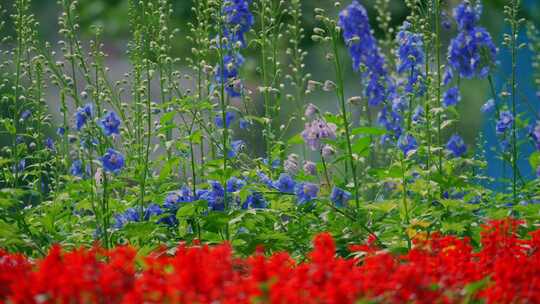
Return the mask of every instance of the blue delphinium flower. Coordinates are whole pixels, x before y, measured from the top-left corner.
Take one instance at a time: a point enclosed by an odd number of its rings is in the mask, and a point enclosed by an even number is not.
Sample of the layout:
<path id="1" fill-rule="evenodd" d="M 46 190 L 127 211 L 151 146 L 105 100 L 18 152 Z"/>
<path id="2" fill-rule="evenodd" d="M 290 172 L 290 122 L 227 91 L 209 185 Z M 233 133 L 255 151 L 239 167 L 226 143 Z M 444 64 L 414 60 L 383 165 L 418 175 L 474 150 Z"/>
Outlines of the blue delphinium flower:
<path id="1" fill-rule="evenodd" d="M 242 209 L 246 209 L 250 208 L 257 209 L 263 209 L 267 208 L 268 204 L 263 195 L 259 192 L 254 192 L 247 197 L 245 202 L 242 205 Z"/>
<path id="2" fill-rule="evenodd" d="M 225 18 L 223 31 L 224 36 L 228 39 L 230 44 L 234 44 L 239 41 L 241 47 L 246 47 L 245 38 L 245 34 L 250 30 L 254 23 L 254 17 L 249 8 L 250 0 L 225 0 L 222 9 L 222 14 Z"/>
<path id="3" fill-rule="evenodd" d="M 110 136 L 114 134 L 119 136 L 119 127 L 121 123 L 120 119 L 119 118 L 115 112 L 111 111 L 101 120 L 100 124 L 106 136 Z"/>
<path id="4" fill-rule="evenodd" d="M 271 188 L 272 186 L 273 188 L 273 182 L 271 178 L 269 177 L 264 173 L 259 171 L 258 173 L 257 171 L 257 175 L 258 177 L 260 182 Z"/>
<path id="5" fill-rule="evenodd" d="M 482 7 L 479 3 L 474 8 L 469 1 L 465 1 L 454 10 L 454 16 L 458 24 L 459 34 L 451 42 L 448 51 L 448 60 L 449 66 L 463 78 L 485 77 L 488 75 L 490 66 L 494 62 L 497 50 L 490 35 L 485 28 L 479 27 L 476 25 L 479 20 L 482 11 Z"/>
<path id="6" fill-rule="evenodd" d="M 14 173 L 19 173 L 23 172 L 26 168 L 26 159 L 22 158 L 15 166 L 15 164 L 11 166 L 13 174 Z"/>
<path id="7" fill-rule="evenodd" d="M 225 55 L 223 58 L 223 70 L 221 67 L 221 63 L 219 63 L 217 73 L 215 77 L 217 82 L 221 84 L 222 80 L 224 85 L 227 93 L 230 97 L 237 97 L 241 96 L 241 92 L 238 87 L 234 82 L 239 76 L 239 68 L 244 64 L 244 59 L 242 55 L 238 53 L 233 54 L 235 55 Z"/>
<path id="8" fill-rule="evenodd" d="M 248 120 L 244 119 L 240 119 L 239 122 L 239 128 L 244 130 L 248 128 L 250 126 L 250 122 Z"/>
<path id="9" fill-rule="evenodd" d="M 54 141 L 51 137 L 47 137 L 47 138 L 44 143 L 45 147 L 49 150 L 51 151 L 55 151 L 55 145 Z"/>
<path id="10" fill-rule="evenodd" d="M 304 183 L 300 183 L 296 185 L 295 189 L 295 193 L 297 197 L 298 203 L 301 204 L 301 205 L 311 201 L 317 197 L 319 190 L 318 186 L 315 184 L 306 182 Z"/>
<path id="11" fill-rule="evenodd" d="M 91 119 L 93 115 L 93 107 L 90 103 L 78 109 L 75 115 L 76 124 L 76 128 L 77 130 L 81 130 L 83 126 L 87 123 L 88 119 Z"/>
<path id="12" fill-rule="evenodd" d="M 482 12 L 482 8 L 480 2 L 475 7 L 471 6 L 470 1 L 464 1 L 458 6 L 453 10 L 454 17 L 458 25 L 458 31 L 468 31 L 473 30 L 476 26 L 480 19 L 480 16 Z"/>
<path id="13" fill-rule="evenodd" d="M 175 214 L 178 209 L 180 203 L 183 203 L 192 202 L 194 199 L 193 195 L 187 186 L 183 186 L 179 191 L 174 191 L 169 193 L 165 199 L 164 204 L 163 203 L 164 208 L 174 211 Z"/>
<path id="14" fill-rule="evenodd" d="M 342 207 L 350 200 L 352 196 L 350 192 L 334 186 L 334 187 L 331 194 L 330 199 L 337 207 Z"/>
<path id="15" fill-rule="evenodd" d="M 235 118 L 235 116 L 234 112 L 226 112 L 225 115 L 225 124 L 227 128 L 230 128 L 230 126 L 232 122 Z M 222 128 L 224 127 L 222 114 L 220 113 L 215 115 L 215 123 L 218 128 Z"/>
<path id="16" fill-rule="evenodd" d="M 346 8 L 340 12 L 338 25 L 342 29 L 343 37 L 348 48 L 353 61 L 353 66 L 354 70 L 359 71 L 361 64 L 367 68 L 363 71 L 365 91 L 367 97 L 370 105 L 379 105 L 388 95 L 387 88 L 389 81 L 388 73 L 385 66 L 385 61 L 378 47 L 376 39 L 373 35 L 365 8 L 356 1 L 354 1 Z"/>
<path id="17" fill-rule="evenodd" d="M 497 121 L 496 128 L 497 133 L 501 134 L 505 132 L 511 127 L 514 122 L 514 118 L 511 112 L 507 111 L 502 111 L 500 114 L 499 120 Z"/>
<path id="18" fill-rule="evenodd" d="M 481 108 L 481 112 L 483 113 L 487 113 L 492 112 L 495 107 L 495 101 L 493 99 L 489 99 Z"/>
<path id="19" fill-rule="evenodd" d="M 449 140 L 446 146 L 446 147 L 451 153 L 454 157 L 459 157 L 463 156 L 466 152 L 467 151 L 467 147 L 465 143 L 461 137 L 459 135 L 455 134 Z"/>
<path id="20" fill-rule="evenodd" d="M 236 177 L 231 177 L 227 182 L 226 188 L 227 192 L 235 192 L 241 190 L 246 184 L 246 182 L 242 179 L 240 179 Z"/>
<path id="21" fill-rule="evenodd" d="M 416 91 L 420 96 L 423 92 L 422 84 L 420 81 L 423 76 L 422 67 L 424 64 L 425 59 L 423 43 L 423 36 L 420 34 L 414 33 L 410 31 L 411 25 L 407 20 L 402 26 L 397 36 L 397 45 L 398 43 L 397 55 L 399 62 L 397 68 L 398 74 L 407 74 L 407 83 L 405 87 L 405 92 L 410 93 L 414 92 L 415 86 L 419 86 L 420 91 Z"/>
<path id="22" fill-rule="evenodd" d="M 26 120 L 31 116 L 32 112 L 29 110 L 25 110 L 21 113 L 20 118 L 20 119 L 24 121 Z"/>
<path id="23" fill-rule="evenodd" d="M 83 170 L 83 164 L 81 160 L 76 160 L 71 163 L 70 171 L 71 175 L 79 177 L 82 177 L 84 173 Z"/>
<path id="24" fill-rule="evenodd" d="M 457 104 L 460 100 L 461 99 L 460 92 L 458 87 L 452 87 L 446 91 L 443 97 L 443 105 L 446 107 L 453 106 Z"/>
<path id="25" fill-rule="evenodd" d="M 412 117 L 413 122 L 415 122 L 417 123 L 421 121 L 424 114 L 424 110 L 422 106 L 417 106 L 414 111 Z"/>
<path id="26" fill-rule="evenodd" d="M 405 155 L 409 155 L 410 152 L 417 149 L 418 145 L 416 140 L 412 135 L 408 134 L 402 134 L 399 138 L 397 143 L 399 148 L 402 150 Z"/>
<path id="27" fill-rule="evenodd" d="M 63 127 L 58 127 L 57 129 L 57 133 L 59 136 L 63 136 L 65 133 L 65 128 Z"/>
<path id="28" fill-rule="evenodd" d="M 392 135 L 396 138 L 400 137 L 403 131 L 402 124 L 403 122 L 403 118 L 399 112 L 390 109 L 385 105 L 379 113 L 378 118 L 378 123 L 382 126 Z M 383 138 L 389 138 L 388 134 Z"/>
<path id="29" fill-rule="evenodd" d="M 242 148 L 243 147 L 245 146 L 245 142 L 242 140 L 235 140 L 231 142 L 231 149 L 228 150 L 228 157 L 231 158 L 236 157 Z"/>
<path id="30" fill-rule="evenodd" d="M 104 170 L 108 172 L 119 173 L 120 171 L 124 166 L 124 158 L 122 154 L 117 151 L 113 149 L 109 148 L 106 153 L 101 159 Z"/>
<path id="31" fill-rule="evenodd" d="M 138 211 L 134 208 L 129 208 L 123 213 L 122 213 L 115 215 L 115 222 L 113 226 L 114 228 L 119 229 L 123 228 L 125 225 L 131 222 L 139 222 L 140 220 L 140 215 Z"/>
<path id="32" fill-rule="evenodd" d="M 199 190 L 197 194 L 199 199 L 207 201 L 209 206 L 210 210 L 217 211 L 221 211 L 225 210 L 225 202 L 224 200 L 225 190 L 220 182 L 214 181 L 209 181 L 211 188 L 210 190 Z"/>
<path id="33" fill-rule="evenodd" d="M 280 176 L 278 180 L 273 183 L 273 187 L 281 192 L 286 193 L 294 193 L 295 189 L 296 183 L 291 176 L 285 173 L 281 173 Z"/>
<path id="34" fill-rule="evenodd" d="M 148 206 L 148 207 L 144 209 L 144 220 L 147 221 L 153 216 L 157 216 L 163 214 L 163 210 L 159 207 L 159 205 L 153 203 L 149 205 Z"/>

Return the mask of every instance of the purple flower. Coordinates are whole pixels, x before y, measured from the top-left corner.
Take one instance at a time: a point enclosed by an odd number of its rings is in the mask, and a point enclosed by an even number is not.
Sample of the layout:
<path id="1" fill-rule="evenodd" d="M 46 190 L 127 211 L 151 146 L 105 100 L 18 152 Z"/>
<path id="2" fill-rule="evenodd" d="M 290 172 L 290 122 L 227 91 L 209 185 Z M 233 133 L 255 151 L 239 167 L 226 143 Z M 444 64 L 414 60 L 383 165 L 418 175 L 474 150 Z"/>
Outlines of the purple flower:
<path id="1" fill-rule="evenodd" d="M 317 197 L 319 189 L 318 186 L 312 183 L 306 183 L 300 183 L 296 185 L 295 191 L 296 197 L 297 195 L 298 203 L 301 204 L 301 205 L 311 201 Z"/>
<path id="2" fill-rule="evenodd" d="M 457 104 L 461 99 L 460 92 L 458 88 L 459 87 L 452 87 L 446 91 L 443 97 L 443 105 L 446 107 L 453 106 Z"/>
<path id="3" fill-rule="evenodd" d="M 451 137 L 446 146 L 447 149 L 451 152 L 454 157 L 459 157 L 463 156 L 466 152 L 467 151 L 467 147 L 463 140 L 459 135 L 456 134 Z"/>
<path id="4" fill-rule="evenodd" d="M 225 115 L 225 119 L 226 127 L 229 128 L 232 122 L 235 118 L 235 116 L 234 112 L 226 112 Z M 221 113 L 215 116 L 215 123 L 218 128 L 223 128 L 223 117 Z"/>
<path id="5" fill-rule="evenodd" d="M 315 163 L 310 161 L 305 161 L 303 168 L 304 172 L 309 175 L 313 175 L 313 176 L 317 175 L 317 168 Z"/>
<path id="6" fill-rule="evenodd" d="M 316 118 L 315 117 L 315 116 L 319 111 L 318 107 L 311 103 L 309 103 L 306 107 L 304 116 L 310 119 Z"/>
<path id="7" fill-rule="evenodd" d="M 514 118 L 511 112 L 507 111 L 502 111 L 500 114 L 499 120 L 497 121 L 496 128 L 497 133 L 501 134 L 505 132 L 512 126 L 514 122 Z"/>
<path id="8" fill-rule="evenodd" d="M 92 104 L 89 103 L 84 106 L 78 109 L 75 115 L 76 124 L 76 128 L 79 132 L 82 129 L 89 119 L 91 119 L 93 115 L 93 108 Z"/>
<path id="9" fill-rule="evenodd" d="M 537 122 L 537 123 L 531 131 L 531 135 L 536 144 L 537 149 L 540 150 L 540 121 Z"/>
<path id="10" fill-rule="evenodd" d="M 57 129 L 57 133 L 59 136 L 63 136 L 65 133 L 65 129 L 64 127 L 60 127 Z"/>
<path id="11" fill-rule="evenodd" d="M 335 139 L 337 126 L 332 123 L 328 123 L 321 119 L 316 119 L 310 123 L 306 123 L 304 131 L 302 132 L 302 136 L 306 144 L 314 151 L 320 149 L 322 139 Z"/>
<path id="12" fill-rule="evenodd" d="M 110 136 L 114 134 L 119 136 L 119 127 L 121 123 L 119 118 L 115 112 L 111 111 L 101 120 L 100 124 L 106 136 Z"/>
<path id="13" fill-rule="evenodd" d="M 326 158 L 330 157 L 334 155 L 336 151 L 335 150 L 333 147 L 327 144 L 328 145 L 323 146 L 323 148 L 321 150 L 322 157 Z"/>
<path id="14" fill-rule="evenodd" d="M 122 154 L 117 151 L 113 149 L 109 148 L 106 153 L 101 159 L 104 170 L 108 172 L 112 172 L 116 174 L 119 173 L 124 166 L 124 158 Z"/>
<path id="15" fill-rule="evenodd" d="M 417 149 L 418 147 L 416 139 L 411 135 L 409 134 L 402 134 L 399 138 L 397 143 L 399 148 L 401 149 L 406 156 L 408 156 L 410 152 Z"/>
<path id="16" fill-rule="evenodd" d="M 298 172 L 299 168 L 299 159 L 298 155 L 294 154 L 290 154 L 286 160 L 284 162 L 284 170 L 289 173 L 294 175 L 295 174 Z"/>

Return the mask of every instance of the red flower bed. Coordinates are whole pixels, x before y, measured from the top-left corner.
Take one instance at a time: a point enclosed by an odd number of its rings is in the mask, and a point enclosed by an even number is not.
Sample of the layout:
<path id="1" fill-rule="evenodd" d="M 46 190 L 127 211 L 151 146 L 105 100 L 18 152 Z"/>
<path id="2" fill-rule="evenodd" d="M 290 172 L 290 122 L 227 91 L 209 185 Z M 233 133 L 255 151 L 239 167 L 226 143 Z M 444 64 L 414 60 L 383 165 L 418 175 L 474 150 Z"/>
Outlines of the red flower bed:
<path id="1" fill-rule="evenodd" d="M 159 251 L 145 258 L 142 269 L 138 272 L 136 253 L 132 247 L 121 247 L 108 251 L 98 248 L 65 252 L 55 246 L 43 260 L 31 261 L 20 255 L 0 252 L 0 302 L 27 303 L 163 303 L 268 303 L 353 303 L 361 298 L 377 302 L 457 303 L 470 299 L 483 299 L 490 303 L 540 303 L 540 230 L 534 231 L 529 239 L 519 239 L 514 232 L 520 222 L 513 220 L 491 222 L 482 232 L 482 250 L 475 252 L 467 239 L 460 239 L 450 236 L 434 235 L 427 241 L 417 241 L 413 249 L 405 255 L 397 256 L 379 250 L 372 245 L 351 246 L 351 250 L 364 252 L 363 257 L 347 259 L 336 257 L 334 241 L 329 234 L 318 234 L 308 262 L 297 264 L 287 253 L 277 253 L 268 258 L 259 253 L 247 259 L 234 258 L 230 245 L 190 247 L 181 245 L 173 257 Z"/>

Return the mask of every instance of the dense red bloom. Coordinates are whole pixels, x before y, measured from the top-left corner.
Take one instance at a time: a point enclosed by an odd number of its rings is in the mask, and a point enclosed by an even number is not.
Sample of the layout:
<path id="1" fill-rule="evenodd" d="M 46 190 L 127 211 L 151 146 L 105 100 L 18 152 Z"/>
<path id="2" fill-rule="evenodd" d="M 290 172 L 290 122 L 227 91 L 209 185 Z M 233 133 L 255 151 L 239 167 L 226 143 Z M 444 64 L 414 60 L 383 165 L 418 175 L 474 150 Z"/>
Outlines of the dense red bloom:
<path id="1" fill-rule="evenodd" d="M 350 250 L 364 253 L 348 259 L 336 256 L 335 244 L 330 234 L 322 233 L 314 239 L 314 248 L 306 262 L 297 263 L 286 253 L 276 253 L 266 258 L 260 250 L 247 259 L 234 258 L 229 243 L 213 247 L 180 245 L 172 256 L 161 250 L 151 254 L 136 264 L 135 250 L 129 247 L 119 247 L 110 251 L 99 248 L 83 249 L 65 252 L 58 246 L 53 247 L 44 259 L 31 261 L 20 255 L 0 251 L 0 302 L 31 303 L 254 303 L 354 303 L 360 300 L 385 303 L 457 303 L 472 299 L 484 300 L 489 303 L 540 303 L 540 230 L 534 231 L 527 240 L 519 238 L 517 232 L 522 222 L 511 219 L 491 222 L 483 227 L 481 251 L 475 252 L 468 239 L 460 239 L 435 233 L 427 239 L 417 240 L 413 249 L 403 255 L 394 255 L 378 248 L 372 236 L 365 245 L 352 245 Z M 467 294 L 467 287 L 474 283 L 480 287 L 472 294 Z"/>

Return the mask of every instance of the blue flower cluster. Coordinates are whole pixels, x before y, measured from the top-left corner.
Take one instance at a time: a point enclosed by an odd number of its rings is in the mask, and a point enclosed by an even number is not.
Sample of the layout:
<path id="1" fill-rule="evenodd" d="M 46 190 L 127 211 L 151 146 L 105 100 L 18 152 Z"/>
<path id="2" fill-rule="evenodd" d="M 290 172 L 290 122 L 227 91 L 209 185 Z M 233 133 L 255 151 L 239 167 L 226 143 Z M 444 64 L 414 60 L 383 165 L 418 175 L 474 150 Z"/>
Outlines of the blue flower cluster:
<path id="1" fill-rule="evenodd" d="M 229 43 L 240 43 L 242 47 L 246 47 L 245 38 L 245 34 L 250 30 L 254 23 L 254 17 L 249 8 L 251 0 L 225 0 L 222 10 L 222 14 L 226 17 L 225 21 L 225 25 L 223 29 L 223 35 L 228 39 Z"/>
<path id="2" fill-rule="evenodd" d="M 89 103 L 84 106 L 79 108 L 78 108 L 75 114 L 76 129 L 79 131 L 84 127 L 88 120 L 92 118 L 93 114 L 93 108 L 92 104 Z"/>
<path id="3" fill-rule="evenodd" d="M 398 46 L 397 53 L 398 61 L 397 72 L 400 74 L 407 74 L 407 81 L 405 85 L 405 93 L 416 93 L 416 95 L 421 96 L 425 89 L 423 79 L 424 75 L 422 67 L 425 63 L 425 56 L 423 48 L 423 35 L 416 33 L 410 32 L 411 24 L 405 21 L 397 35 L 397 42 Z M 418 90 L 414 91 L 416 87 Z"/>
<path id="4" fill-rule="evenodd" d="M 473 7 L 469 1 L 463 1 L 454 11 L 454 17 L 458 25 L 459 34 L 451 42 L 448 51 L 448 62 L 451 69 L 459 74 L 460 77 L 470 79 L 476 77 L 484 78 L 488 75 L 490 67 L 494 61 L 496 56 L 497 50 L 490 35 L 485 28 L 477 26 L 482 11 L 482 7 L 480 3 Z M 452 79 L 449 77 L 444 81 L 447 83 Z"/>
<path id="5" fill-rule="evenodd" d="M 238 47 L 242 48 L 246 48 L 245 34 L 250 30 L 254 23 L 254 17 L 249 8 L 251 0 L 226 0 L 223 5 L 221 13 L 226 18 L 222 29 L 223 33 L 223 37 L 227 39 L 227 43 L 224 47 L 230 52 L 223 57 L 223 62 L 219 63 L 218 70 L 216 77 L 216 81 L 221 84 L 225 84 L 225 88 L 229 97 L 237 97 L 241 96 L 241 83 L 235 81 L 238 77 L 238 70 L 244 64 L 244 59 L 241 54 L 237 51 Z"/>
<path id="6" fill-rule="evenodd" d="M 353 1 L 350 5 L 339 14 L 339 20 L 338 24 L 343 33 L 343 37 L 348 48 L 353 61 L 353 67 L 357 72 L 363 65 L 362 73 L 364 78 L 365 94 L 367 97 L 370 105 L 374 106 L 378 105 L 386 99 L 389 93 L 387 89 L 391 82 L 385 64 L 385 60 L 380 51 L 376 40 L 373 34 L 365 8 L 356 1 Z"/>
<path id="7" fill-rule="evenodd" d="M 111 172 L 116 174 L 120 172 L 120 170 L 124 167 L 124 163 L 125 163 L 123 155 L 117 151 L 111 148 L 109 148 L 106 153 L 101 159 L 103 167 L 106 172 Z"/>
<path id="8" fill-rule="evenodd" d="M 408 134 L 402 134 L 399 138 L 397 143 L 399 148 L 400 148 L 405 155 L 406 156 L 410 155 L 408 154 L 410 153 L 418 148 L 418 145 L 416 140 L 412 135 Z"/>
<path id="9" fill-rule="evenodd" d="M 165 212 L 156 204 L 151 204 L 145 208 L 144 207 L 142 221 L 141 218 L 141 213 L 134 208 L 129 208 L 123 213 L 115 215 L 115 222 L 112 228 L 118 229 L 122 228 L 129 223 L 134 222 L 148 221 L 154 216 L 158 216 L 163 214 Z M 163 222 L 167 223 L 159 219 L 158 223 Z"/>
<path id="10" fill-rule="evenodd" d="M 502 134 L 506 132 L 509 128 L 511 128 L 514 122 L 514 118 L 511 112 L 507 111 L 503 111 L 501 112 L 500 113 L 499 119 L 497 122 L 496 126 L 496 130 L 498 134 Z"/>
<path id="11" fill-rule="evenodd" d="M 115 112 L 111 111 L 100 121 L 100 124 L 102 128 L 105 135 L 108 136 L 115 135 L 119 135 L 120 133 L 119 129 L 121 122 L 119 118 Z"/>
<path id="12" fill-rule="evenodd" d="M 451 153 L 454 157 L 459 157 L 463 156 L 466 152 L 467 151 L 467 147 L 464 141 L 459 135 L 455 134 L 449 140 L 446 146 L 446 147 Z"/>

